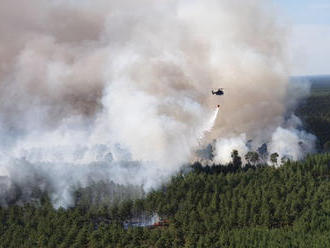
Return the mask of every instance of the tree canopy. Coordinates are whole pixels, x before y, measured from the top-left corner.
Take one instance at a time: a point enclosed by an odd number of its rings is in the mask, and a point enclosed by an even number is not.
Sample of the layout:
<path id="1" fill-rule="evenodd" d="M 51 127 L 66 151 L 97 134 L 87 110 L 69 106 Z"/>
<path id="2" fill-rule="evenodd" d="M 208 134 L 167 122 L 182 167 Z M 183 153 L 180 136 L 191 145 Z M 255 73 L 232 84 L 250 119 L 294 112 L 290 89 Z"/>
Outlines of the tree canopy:
<path id="1" fill-rule="evenodd" d="M 151 192 L 141 199 L 123 201 L 109 205 L 96 204 L 85 201 L 77 201 L 76 206 L 68 209 L 54 209 L 46 194 L 39 205 L 34 204 L 18 205 L 0 208 L 0 247 L 144 247 L 327 247 L 330 243 L 330 154 L 311 155 L 301 162 L 288 162 L 278 168 L 272 166 L 254 165 L 243 166 L 238 162 L 225 166 L 217 165 L 204 167 L 196 162 L 188 173 L 182 173 L 172 178 L 170 182 L 159 189 Z M 123 222 L 140 215 L 150 215 L 154 213 L 169 220 L 169 225 L 157 228 L 141 227 L 124 228 Z M 233 160 L 240 162 L 238 153 L 233 153 Z"/>

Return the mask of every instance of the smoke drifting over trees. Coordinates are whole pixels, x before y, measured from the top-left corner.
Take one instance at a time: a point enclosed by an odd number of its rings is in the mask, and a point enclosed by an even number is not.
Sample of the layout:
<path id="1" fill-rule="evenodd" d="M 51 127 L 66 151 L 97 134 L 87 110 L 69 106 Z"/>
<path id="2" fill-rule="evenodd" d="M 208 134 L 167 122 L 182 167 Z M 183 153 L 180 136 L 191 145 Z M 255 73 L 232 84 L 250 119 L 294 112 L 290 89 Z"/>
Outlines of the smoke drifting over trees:
<path id="1" fill-rule="evenodd" d="M 256 149 L 264 143 L 269 145 L 270 152 L 296 159 L 313 150 L 314 137 L 299 129 L 299 120 L 288 112 L 299 98 L 308 93 L 308 86 L 289 86 L 285 50 L 285 30 L 278 26 L 272 7 L 263 1 L 251 0 L 238 2 L 226 0 L 161 1 L 147 0 L 137 1 L 55 1 L 40 0 L 32 1 L 3 0 L 0 12 L 0 132 L 1 143 L 0 166 L 2 204 L 6 204 L 7 198 L 15 184 L 24 188 L 23 196 L 29 198 L 35 188 L 49 192 L 56 206 L 67 206 L 72 204 L 71 190 L 74 185 L 88 185 L 91 181 L 110 180 L 120 184 L 143 185 L 145 190 L 155 187 L 190 161 L 203 136 L 205 145 L 215 138 L 214 161 L 224 163 L 229 161 L 232 150 L 236 149 L 241 153 Z M 205 129 L 215 107 L 220 102 L 221 108 L 212 130 L 204 138 Z M 225 87 L 226 95 L 220 98 L 211 95 L 211 88 Z"/>

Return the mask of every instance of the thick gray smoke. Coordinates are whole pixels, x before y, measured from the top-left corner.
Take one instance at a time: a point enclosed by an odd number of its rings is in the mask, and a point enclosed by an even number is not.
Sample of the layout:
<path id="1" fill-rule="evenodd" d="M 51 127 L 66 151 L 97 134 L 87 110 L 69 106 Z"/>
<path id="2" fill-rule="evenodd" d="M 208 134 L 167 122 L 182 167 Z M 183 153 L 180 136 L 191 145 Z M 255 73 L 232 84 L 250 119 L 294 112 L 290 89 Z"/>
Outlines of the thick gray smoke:
<path id="1" fill-rule="evenodd" d="M 232 149 L 247 151 L 246 141 L 252 139 L 255 147 L 263 143 L 270 143 L 270 149 L 297 159 L 302 157 L 301 142 L 305 143 L 306 153 L 312 150 L 313 137 L 296 129 L 297 122 L 286 118 L 288 110 L 302 94 L 288 96 L 289 88 L 284 44 L 285 31 L 278 27 L 272 6 L 260 0 L 233 1 L 229 0 L 169 0 L 165 1 L 147 0 L 134 1 L 122 0 L 72 1 L 52 0 L 3 0 L 0 9 L 0 148 L 1 203 L 5 204 L 14 185 L 23 186 L 22 198 L 32 196 L 35 188 L 49 192 L 55 206 L 69 206 L 72 202 L 71 192 L 74 185 L 88 185 L 91 181 L 110 180 L 120 184 L 142 185 L 147 190 L 158 185 L 178 170 L 182 164 L 189 162 L 202 137 L 205 144 L 216 138 L 215 161 L 226 163 Z M 211 89 L 225 87 L 226 93 L 224 97 L 211 96 Z M 218 103 L 221 107 L 214 124 L 214 109 Z"/>

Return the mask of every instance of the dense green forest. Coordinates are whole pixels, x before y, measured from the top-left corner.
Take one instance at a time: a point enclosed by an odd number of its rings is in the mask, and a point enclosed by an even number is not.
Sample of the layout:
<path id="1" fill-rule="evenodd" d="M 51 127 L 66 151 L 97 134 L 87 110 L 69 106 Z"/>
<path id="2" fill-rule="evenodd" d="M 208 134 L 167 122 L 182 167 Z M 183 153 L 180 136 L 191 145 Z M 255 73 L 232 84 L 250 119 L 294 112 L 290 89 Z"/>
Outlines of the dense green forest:
<path id="1" fill-rule="evenodd" d="M 288 162 L 279 168 L 271 166 L 255 166 L 249 165 L 242 167 L 237 157 L 227 166 L 203 167 L 199 164 L 194 164 L 190 172 L 177 175 L 165 186 L 159 190 L 150 193 L 143 199 L 125 201 L 118 205 L 96 207 L 85 203 L 79 203 L 73 208 L 55 210 L 45 195 L 38 206 L 33 205 L 15 206 L 0 209 L 0 247 L 149 247 L 309 247 L 329 247 L 330 241 L 330 154 L 320 154 L 307 157 L 303 162 Z M 169 225 L 157 228 L 143 227 L 134 227 L 124 228 L 123 221 L 128 220 L 135 216 L 156 213 L 169 220 Z"/>
<path id="2" fill-rule="evenodd" d="M 232 152 L 232 162 L 227 166 L 218 165 L 203 167 L 198 163 L 188 166 L 161 188 L 144 195 L 143 189 L 132 186 L 125 187 L 108 182 L 99 182 L 85 188 L 78 189 L 74 192 L 75 206 L 67 209 L 54 209 L 46 193 L 37 201 L 22 205 L 13 205 L 6 207 L 0 207 L 0 247 L 8 248 L 33 247 L 75 247 L 79 248 L 92 247 L 246 247 L 330 247 L 330 153 L 326 153 L 330 148 L 330 82 L 316 79 L 312 86 L 311 95 L 298 106 L 296 113 L 303 121 L 308 130 L 318 136 L 320 154 L 310 155 L 302 161 L 296 162 L 288 161 L 278 168 L 272 166 L 256 165 L 253 152 L 246 157 L 248 164 L 242 165 L 240 155 Z M 157 227 L 152 226 L 136 227 L 125 225 L 142 216 L 149 218 L 156 214 L 166 220 L 166 225 Z M 123 195 L 116 195 L 114 188 L 120 191 Z M 273 156 L 274 165 L 278 157 Z M 127 195 L 132 200 L 125 200 Z"/>

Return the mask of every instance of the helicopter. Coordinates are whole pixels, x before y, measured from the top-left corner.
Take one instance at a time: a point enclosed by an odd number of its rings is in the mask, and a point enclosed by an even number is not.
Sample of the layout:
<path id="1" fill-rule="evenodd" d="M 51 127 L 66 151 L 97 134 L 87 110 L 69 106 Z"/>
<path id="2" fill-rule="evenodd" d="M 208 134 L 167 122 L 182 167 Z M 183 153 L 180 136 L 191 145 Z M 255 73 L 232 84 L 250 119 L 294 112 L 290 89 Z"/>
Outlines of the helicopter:
<path id="1" fill-rule="evenodd" d="M 215 95 L 220 95 L 218 96 L 224 95 L 224 91 L 223 88 L 219 88 L 218 90 L 214 91 L 212 89 L 212 94 Z"/>

